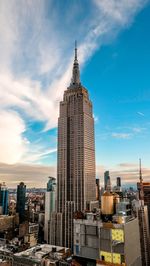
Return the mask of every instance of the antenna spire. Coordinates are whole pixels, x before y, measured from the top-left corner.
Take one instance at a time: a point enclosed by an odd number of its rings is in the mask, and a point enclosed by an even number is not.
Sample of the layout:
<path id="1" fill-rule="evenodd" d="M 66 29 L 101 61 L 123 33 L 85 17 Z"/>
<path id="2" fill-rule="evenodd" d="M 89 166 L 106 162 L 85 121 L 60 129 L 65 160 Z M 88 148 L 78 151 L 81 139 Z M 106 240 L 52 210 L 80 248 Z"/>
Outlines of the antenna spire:
<path id="1" fill-rule="evenodd" d="M 139 160 L 139 173 L 140 183 L 144 182 L 143 181 L 142 174 L 141 161 L 141 157 Z"/>
<path id="2" fill-rule="evenodd" d="M 75 61 L 77 61 L 77 41 L 75 39 Z"/>
<path id="3" fill-rule="evenodd" d="M 142 172 L 141 163 L 141 159 L 139 159 L 139 173 L 140 185 L 140 189 L 139 196 L 141 200 L 144 200 L 144 196 L 143 183 Z"/>
<path id="4" fill-rule="evenodd" d="M 75 55 L 74 60 L 72 73 L 72 77 L 70 86 L 77 87 L 77 89 L 80 85 L 80 74 L 79 65 L 77 57 L 77 41 L 75 41 Z"/>

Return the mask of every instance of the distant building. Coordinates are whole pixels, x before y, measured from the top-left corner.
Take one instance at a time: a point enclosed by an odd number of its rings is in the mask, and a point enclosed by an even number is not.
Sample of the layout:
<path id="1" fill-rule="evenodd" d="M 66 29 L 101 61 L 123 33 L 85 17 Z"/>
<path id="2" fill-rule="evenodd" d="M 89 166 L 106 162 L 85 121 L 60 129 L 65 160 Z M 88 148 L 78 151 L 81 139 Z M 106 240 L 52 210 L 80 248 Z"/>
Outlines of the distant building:
<path id="1" fill-rule="evenodd" d="M 47 190 L 45 194 L 45 214 L 44 231 L 44 239 L 45 239 L 47 243 L 49 243 L 48 238 L 48 223 L 50 219 L 50 214 L 53 212 L 55 212 L 56 204 L 55 205 L 56 201 L 56 178 L 52 177 L 49 177 L 49 180 L 47 184 Z"/>
<path id="2" fill-rule="evenodd" d="M 0 215 L 7 215 L 8 213 L 8 188 L 6 186 L 4 182 L 1 184 L 0 185 Z"/>
<path id="3" fill-rule="evenodd" d="M 108 181 L 110 178 L 109 171 L 105 171 L 104 174 L 104 188 L 106 191 L 107 187 Z"/>
<path id="4" fill-rule="evenodd" d="M 17 201 L 16 210 L 18 214 L 19 212 L 19 215 L 20 223 L 24 222 L 25 218 L 25 208 L 26 192 L 26 186 L 22 181 L 17 187 Z"/>
<path id="5" fill-rule="evenodd" d="M 116 187 L 121 187 L 121 177 L 117 177 L 116 179 L 117 181 L 116 185 L 118 186 Z"/>
<path id="6" fill-rule="evenodd" d="M 100 201 L 100 182 L 99 178 L 96 178 L 96 200 Z"/>

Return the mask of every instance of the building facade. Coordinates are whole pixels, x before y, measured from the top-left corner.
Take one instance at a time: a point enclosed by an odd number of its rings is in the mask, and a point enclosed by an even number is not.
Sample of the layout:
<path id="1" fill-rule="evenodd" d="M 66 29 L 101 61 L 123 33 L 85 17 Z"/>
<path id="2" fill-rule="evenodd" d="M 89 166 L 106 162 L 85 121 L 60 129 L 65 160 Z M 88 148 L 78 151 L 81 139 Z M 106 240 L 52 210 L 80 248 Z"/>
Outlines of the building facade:
<path id="1" fill-rule="evenodd" d="M 0 183 L 0 214 L 3 215 L 7 215 L 8 213 L 8 190 L 5 184 L 6 183 L 2 183 L 1 185 Z"/>
<path id="2" fill-rule="evenodd" d="M 19 212 L 19 217 L 20 223 L 24 222 L 25 218 L 25 208 L 26 192 L 26 186 L 22 181 L 17 187 L 17 201 L 16 210 L 18 214 Z"/>
<path id="3" fill-rule="evenodd" d="M 49 177 L 49 180 L 47 184 L 47 190 L 45 194 L 45 213 L 44 230 L 44 238 L 47 243 L 49 243 L 48 238 L 48 233 L 49 233 L 48 229 L 48 225 L 50 218 L 51 213 L 54 212 L 55 212 L 56 198 L 56 179 L 53 177 Z"/>
<path id="4" fill-rule="evenodd" d="M 57 175 L 57 213 L 62 214 L 62 231 L 63 235 L 62 237 L 64 246 L 72 248 L 73 240 L 73 214 L 76 210 L 81 211 L 89 208 L 91 201 L 95 201 L 96 197 L 95 174 L 95 154 L 94 131 L 94 121 L 91 101 L 90 101 L 87 89 L 82 86 L 80 80 L 79 66 L 77 58 L 77 49 L 75 46 L 75 56 L 71 84 L 64 93 L 63 100 L 60 104 L 60 112 L 58 120 L 58 152 Z"/>
<path id="5" fill-rule="evenodd" d="M 144 204 L 147 205 L 148 211 L 149 227 L 150 229 L 150 182 L 142 182 L 142 185 L 141 182 L 139 182 L 137 183 L 137 187 L 139 191 L 139 194 L 142 189 L 143 191 L 143 196 Z"/>
<path id="6" fill-rule="evenodd" d="M 106 223 L 102 221 L 99 217 L 97 218 L 95 214 L 91 213 L 87 213 L 85 218 L 79 219 L 74 219 L 74 255 L 80 258 L 91 259 L 98 261 L 96 265 L 125 266 L 141 266 L 140 238 L 139 233 L 138 218 L 132 218 L 123 223 L 114 223 L 110 222 Z"/>
<path id="7" fill-rule="evenodd" d="M 104 187 L 105 191 L 107 188 L 108 182 L 110 179 L 109 171 L 105 171 L 104 174 Z"/>

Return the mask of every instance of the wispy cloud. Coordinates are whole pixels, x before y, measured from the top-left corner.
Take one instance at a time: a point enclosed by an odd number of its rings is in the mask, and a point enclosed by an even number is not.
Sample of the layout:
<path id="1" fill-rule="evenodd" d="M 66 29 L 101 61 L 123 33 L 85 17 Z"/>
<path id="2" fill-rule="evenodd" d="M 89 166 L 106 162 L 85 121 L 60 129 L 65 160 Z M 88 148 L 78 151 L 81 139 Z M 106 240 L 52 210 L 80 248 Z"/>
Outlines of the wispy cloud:
<path id="1" fill-rule="evenodd" d="M 66 10 L 65 16 L 62 17 L 62 6 L 55 5 L 55 1 L 42 1 L 38 0 L 28 1 L 24 0 L 20 1 L 10 1 L 6 0 L 0 2 L 0 56 L 1 60 L 0 71 L 0 98 L 1 104 L 0 109 L 1 117 L 3 117 L 3 113 L 7 114 L 7 121 L 11 111 L 13 123 L 7 124 L 7 135 L 14 145 L 9 145 L 5 142 L 0 141 L 0 148 L 7 151 L 5 155 L 1 155 L 0 161 L 10 163 L 23 161 L 30 149 L 26 150 L 28 147 L 28 139 L 24 137 L 28 130 L 27 121 L 42 121 L 46 131 L 57 126 L 58 108 L 64 90 L 70 82 L 72 62 L 72 52 L 74 36 L 79 39 L 79 59 L 82 69 L 85 63 L 93 54 L 98 48 L 107 42 L 111 42 L 114 37 L 123 29 L 131 24 L 134 20 L 135 15 L 143 8 L 147 1 L 141 0 L 131 0 L 115 1 L 101 0 L 103 1 L 94 0 L 90 2 L 86 13 L 84 3 L 79 1 L 78 5 L 67 2 L 68 6 Z M 0 129 L 4 137 L 5 133 L 4 124 L 1 122 Z M 15 133 L 15 126 L 19 130 Z M 45 155 L 42 150 L 39 154 Z M 83 19 L 78 19 L 80 14 Z M 38 156 L 32 157 L 36 160 Z M 17 152 L 14 153 L 15 147 Z"/>
<path id="2" fill-rule="evenodd" d="M 137 112 L 137 114 L 141 116 L 145 116 L 143 112 Z"/>
<path id="3" fill-rule="evenodd" d="M 103 175 L 104 177 L 104 171 L 109 170 L 112 183 L 114 186 L 116 183 L 116 177 L 119 176 L 120 176 L 122 180 L 122 184 L 135 184 L 135 186 L 138 181 L 139 183 L 139 165 L 135 163 L 129 163 L 124 162 L 114 166 L 112 169 L 112 167 L 110 168 L 106 166 L 98 166 L 97 164 L 97 176 L 99 176 L 101 181 L 102 186 L 104 181 Z M 150 178 L 150 168 L 142 166 L 142 173 L 144 182 L 149 182 Z"/>
<path id="4" fill-rule="evenodd" d="M 129 139 L 133 136 L 132 135 L 131 133 L 114 133 L 116 132 L 112 133 L 112 137 L 118 139 Z"/>
<path id="5" fill-rule="evenodd" d="M 17 184 L 22 181 L 24 181 L 28 188 L 29 187 L 35 187 L 35 186 L 40 188 L 46 186 L 46 184 L 48 176 L 52 176 L 56 177 L 56 167 L 39 165 L 27 164 L 13 164 L 15 165 L 4 164 L 0 163 L 0 182 L 7 181 L 7 185 L 11 188 L 16 187 L 16 183 Z"/>

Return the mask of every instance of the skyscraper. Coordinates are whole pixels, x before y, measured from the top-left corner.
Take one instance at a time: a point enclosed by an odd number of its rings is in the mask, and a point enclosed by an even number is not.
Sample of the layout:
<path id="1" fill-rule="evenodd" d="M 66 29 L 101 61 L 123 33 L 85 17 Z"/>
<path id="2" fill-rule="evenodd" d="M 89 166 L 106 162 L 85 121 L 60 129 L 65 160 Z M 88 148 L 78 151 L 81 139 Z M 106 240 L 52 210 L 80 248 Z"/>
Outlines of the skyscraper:
<path id="1" fill-rule="evenodd" d="M 121 187 L 121 177 L 117 177 L 116 182 L 117 180 L 117 185 L 116 183 L 117 187 Z"/>
<path id="2" fill-rule="evenodd" d="M 55 207 L 56 203 L 55 205 L 56 197 L 56 178 L 52 177 L 49 177 L 49 180 L 47 184 L 47 190 L 45 194 L 45 215 L 44 232 L 44 238 L 48 244 L 49 241 L 48 240 L 48 223 L 50 219 L 50 214 L 55 211 Z"/>
<path id="3" fill-rule="evenodd" d="M 138 205 L 137 212 L 139 221 L 140 237 L 141 248 L 142 262 L 142 266 L 146 266 L 150 265 L 150 257 L 149 253 L 150 247 L 149 230 L 148 215 L 148 204 L 147 200 L 145 203 L 144 185 L 142 176 L 141 163 L 141 158 L 140 160 L 140 166 L 139 177 L 140 181 L 137 185 L 139 192 L 139 207 Z"/>
<path id="4" fill-rule="evenodd" d="M 104 174 L 104 188 L 106 191 L 108 180 L 110 180 L 109 171 L 105 171 Z"/>
<path id="5" fill-rule="evenodd" d="M 21 183 L 17 186 L 17 201 L 16 210 L 18 214 L 19 212 L 19 218 L 21 224 L 25 219 L 25 204 L 26 190 L 26 186 L 23 182 L 19 182 Z"/>
<path id="6" fill-rule="evenodd" d="M 8 190 L 5 184 L 6 183 L 2 183 L 1 185 L 0 183 L 0 214 L 7 215 L 8 213 Z"/>
<path id="7" fill-rule="evenodd" d="M 58 153 L 57 176 L 57 213 L 62 213 L 63 229 L 63 246 L 72 247 L 73 243 L 73 213 L 76 211 L 81 211 L 89 208 L 90 202 L 96 200 L 95 173 L 95 154 L 94 131 L 94 122 L 92 108 L 92 104 L 89 98 L 87 89 L 83 87 L 80 81 L 80 77 L 79 66 L 77 56 L 77 48 L 75 45 L 75 55 L 73 67 L 72 78 L 70 85 L 64 93 L 63 99 L 60 103 L 60 112 L 58 120 Z"/>

